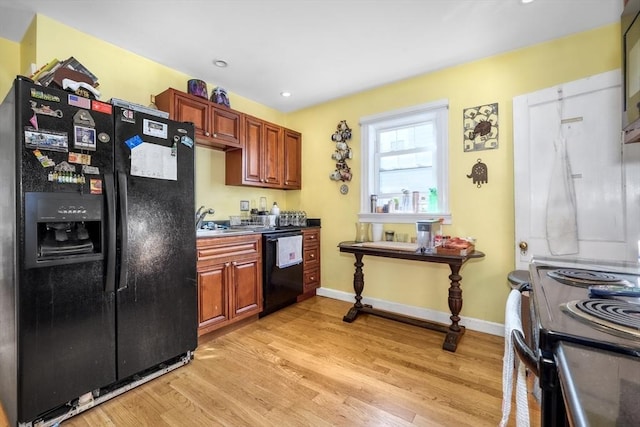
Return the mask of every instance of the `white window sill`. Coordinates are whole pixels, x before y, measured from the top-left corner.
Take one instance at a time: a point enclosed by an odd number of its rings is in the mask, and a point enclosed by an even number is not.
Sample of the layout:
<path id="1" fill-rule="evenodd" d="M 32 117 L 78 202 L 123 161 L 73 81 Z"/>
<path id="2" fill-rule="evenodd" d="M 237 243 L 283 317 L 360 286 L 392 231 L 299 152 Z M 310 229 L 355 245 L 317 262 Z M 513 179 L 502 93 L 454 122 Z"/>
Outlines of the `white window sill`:
<path id="1" fill-rule="evenodd" d="M 443 223 L 448 225 L 452 223 L 452 218 L 450 213 L 443 214 L 425 213 L 406 213 L 399 212 L 395 213 L 359 213 L 358 218 L 359 222 L 372 223 L 414 223 L 419 220 L 439 219 L 442 218 L 444 219 Z"/>

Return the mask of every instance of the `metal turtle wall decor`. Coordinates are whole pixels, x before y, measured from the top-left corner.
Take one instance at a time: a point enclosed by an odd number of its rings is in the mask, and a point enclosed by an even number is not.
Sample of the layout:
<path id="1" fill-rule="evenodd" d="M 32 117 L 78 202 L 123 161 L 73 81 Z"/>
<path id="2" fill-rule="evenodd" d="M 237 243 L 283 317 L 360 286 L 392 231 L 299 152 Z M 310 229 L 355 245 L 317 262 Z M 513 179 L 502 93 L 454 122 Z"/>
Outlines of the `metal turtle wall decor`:
<path id="1" fill-rule="evenodd" d="M 498 103 L 494 103 L 465 109 L 463 111 L 464 135 L 464 152 L 468 152 L 498 148 Z"/>
<path id="2" fill-rule="evenodd" d="M 479 189 L 483 184 L 488 183 L 488 169 L 486 164 L 481 161 L 481 159 L 477 159 L 477 163 L 473 165 L 471 170 L 471 174 L 465 176 L 468 178 L 473 178 L 473 184 L 476 184 Z"/>

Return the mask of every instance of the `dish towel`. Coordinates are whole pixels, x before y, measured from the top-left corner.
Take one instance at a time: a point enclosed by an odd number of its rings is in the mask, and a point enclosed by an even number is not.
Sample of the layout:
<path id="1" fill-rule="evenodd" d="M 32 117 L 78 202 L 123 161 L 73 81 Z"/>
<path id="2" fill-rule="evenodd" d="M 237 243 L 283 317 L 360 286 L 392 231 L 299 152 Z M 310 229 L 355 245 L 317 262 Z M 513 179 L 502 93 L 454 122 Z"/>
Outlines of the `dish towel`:
<path id="1" fill-rule="evenodd" d="M 577 215 L 577 203 L 567 144 L 567 140 L 564 135 L 564 129 L 562 119 L 564 102 L 562 88 L 559 87 L 557 109 L 559 126 L 558 136 L 554 141 L 555 156 L 550 177 L 549 188 L 546 211 L 546 236 L 550 253 L 554 255 L 562 255 L 577 254 L 579 250 Z"/>
<path id="2" fill-rule="evenodd" d="M 579 250 L 576 198 L 571 169 L 568 157 L 566 140 L 560 137 L 555 144 L 556 155 L 549 185 L 549 190 L 546 213 L 546 236 L 551 255 L 562 255 L 577 254 Z"/>
<path id="3" fill-rule="evenodd" d="M 302 263 L 302 235 L 297 236 L 283 237 L 277 239 L 276 264 L 278 268 L 283 268 L 297 264 Z"/>
<path id="4" fill-rule="evenodd" d="M 511 337 L 511 331 L 516 330 L 522 332 L 522 326 L 520 317 L 521 295 L 518 290 L 512 290 L 508 297 L 505 312 L 505 346 L 503 362 L 503 387 L 502 418 L 499 425 L 501 427 L 507 426 L 511 408 L 513 382 L 514 362 L 517 367 L 516 398 L 516 427 L 529 427 L 529 418 L 526 377 L 524 365 L 515 354 Z"/>

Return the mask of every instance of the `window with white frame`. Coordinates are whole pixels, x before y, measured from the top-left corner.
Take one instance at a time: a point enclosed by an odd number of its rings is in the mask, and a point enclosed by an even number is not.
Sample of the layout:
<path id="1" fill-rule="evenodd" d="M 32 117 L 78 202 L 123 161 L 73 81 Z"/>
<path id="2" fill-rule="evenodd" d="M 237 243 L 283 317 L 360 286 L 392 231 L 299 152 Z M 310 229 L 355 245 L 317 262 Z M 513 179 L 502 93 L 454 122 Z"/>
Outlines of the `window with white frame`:
<path id="1" fill-rule="evenodd" d="M 450 219 L 448 203 L 448 100 L 439 101 L 361 118 L 361 141 L 362 175 L 360 220 L 370 222 L 414 222 L 419 219 L 432 218 L 444 218 L 448 223 Z M 377 195 L 377 201 L 374 213 L 371 201 L 371 195 Z"/>

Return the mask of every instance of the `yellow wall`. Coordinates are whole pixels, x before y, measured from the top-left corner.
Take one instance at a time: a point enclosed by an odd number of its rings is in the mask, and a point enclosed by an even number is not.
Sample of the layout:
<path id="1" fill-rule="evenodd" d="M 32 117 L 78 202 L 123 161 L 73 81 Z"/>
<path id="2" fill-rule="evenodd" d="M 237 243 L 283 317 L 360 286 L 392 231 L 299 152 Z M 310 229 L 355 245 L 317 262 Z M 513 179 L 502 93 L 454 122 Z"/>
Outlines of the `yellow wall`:
<path id="1" fill-rule="evenodd" d="M 14 77 L 20 72 L 19 61 L 17 60 L 20 56 L 20 44 L 4 39 L 0 38 L 0 58 L 2 58 L 0 64 L 0 102 L 4 97 L 4 96 L 12 84 Z"/>
<path id="2" fill-rule="evenodd" d="M 289 114 L 288 125 L 303 132 L 303 189 L 300 204 L 314 215 L 322 218 L 322 286 L 352 293 L 354 256 L 340 253 L 336 247 L 340 241 L 353 239 L 359 209 L 360 161 L 360 117 L 445 98 L 449 100 L 449 126 L 450 206 L 453 218 L 451 226 L 445 226 L 445 234 L 477 237 L 478 249 L 486 253 L 486 259 L 471 261 L 462 268 L 464 305 L 462 315 L 501 323 L 504 319 L 504 308 L 508 291 L 506 276 L 514 267 L 514 228 L 512 102 L 514 96 L 621 67 L 619 25 L 611 25 L 599 29 L 413 78 Z M 448 266 L 365 257 L 365 296 L 448 312 L 447 300 Z M 464 108 L 495 102 L 499 104 L 499 149 L 467 153 L 463 152 L 462 113 Z M 335 166 L 330 157 L 334 147 L 329 138 L 339 120 L 345 119 L 353 129 L 354 160 L 350 162 L 354 176 L 347 196 L 339 195 L 339 184 L 329 180 L 328 175 Z M 466 176 L 479 157 L 487 164 L 489 182 L 478 189 Z M 416 233 L 411 225 L 387 225 L 386 228 Z"/>
<path id="3" fill-rule="evenodd" d="M 224 153 L 202 148 L 196 148 L 196 202 L 217 209 L 216 219 L 223 219 L 238 212 L 240 199 L 253 200 L 266 195 L 269 204 L 277 200 L 282 209 L 304 208 L 311 217 L 322 218 L 322 286 L 352 293 L 353 256 L 339 253 L 336 246 L 340 241 L 353 239 L 359 209 L 360 155 L 358 121 L 360 117 L 444 98 L 450 100 L 449 119 L 450 206 L 454 222 L 445 228 L 446 234 L 477 237 L 479 249 L 487 254 L 485 259 L 471 261 L 462 268 L 464 304 L 461 315 L 502 323 L 507 292 L 506 275 L 514 267 L 514 232 L 512 102 L 514 96 L 617 68 L 620 64 L 619 25 L 613 25 L 565 38 L 409 79 L 286 115 L 229 92 L 233 108 L 303 132 L 303 191 L 262 190 L 224 185 Z M 11 42 L 0 40 L 0 53 L 7 64 L 34 61 L 40 66 L 53 58 L 64 59 L 73 55 L 98 76 L 104 100 L 116 97 L 147 105 L 151 94 L 159 93 L 169 86 L 186 91 L 186 83 L 191 77 L 143 58 L 39 15 L 18 50 Z M 365 296 L 447 312 L 447 288 L 449 271 L 446 266 L 365 257 Z M 498 149 L 472 153 L 462 151 L 462 109 L 493 102 L 499 103 L 500 140 Z M 330 157 L 334 147 L 329 138 L 337 123 L 346 119 L 354 131 L 351 143 L 355 156 L 350 163 L 354 176 L 348 196 L 339 195 L 338 185 L 327 177 L 335 166 Z M 477 188 L 466 175 L 479 157 L 489 167 L 489 183 Z M 398 231 L 414 233 L 412 225 L 385 225 Z M 3 73 L 0 77 L 0 93 L 5 93 L 11 85 Z M 8 75 L 17 74 L 22 67 L 17 66 L 8 69 Z"/>
<path id="4" fill-rule="evenodd" d="M 8 58 L 14 57 L 17 64 L 34 62 L 40 67 L 55 58 L 63 60 L 73 55 L 99 78 L 101 99 L 108 100 L 113 97 L 122 99 L 148 106 L 150 99 L 150 95 L 159 93 L 170 87 L 187 91 L 187 80 L 198 77 L 186 75 L 66 26 L 43 15 L 37 15 L 21 43 L 22 59 L 14 52 L 10 52 Z M 216 214 L 210 219 L 228 219 L 228 215 L 239 214 L 239 200 L 258 200 L 261 195 L 267 197 L 269 205 L 276 200 L 283 210 L 287 208 L 286 193 L 281 190 L 267 190 L 228 186 L 224 186 L 224 152 L 196 147 L 196 204 L 215 208 Z M 285 125 L 285 114 L 230 92 L 229 97 L 233 108 L 281 125 Z M 4 95 L 9 90 L 11 83 L 0 82 L 0 92 Z M 18 66 L 10 70 L 11 80 L 25 68 Z M 217 84 L 208 82 L 208 87 L 211 91 Z M 0 50 L 4 44 L 11 45 L 9 41 L 3 40 Z"/>

